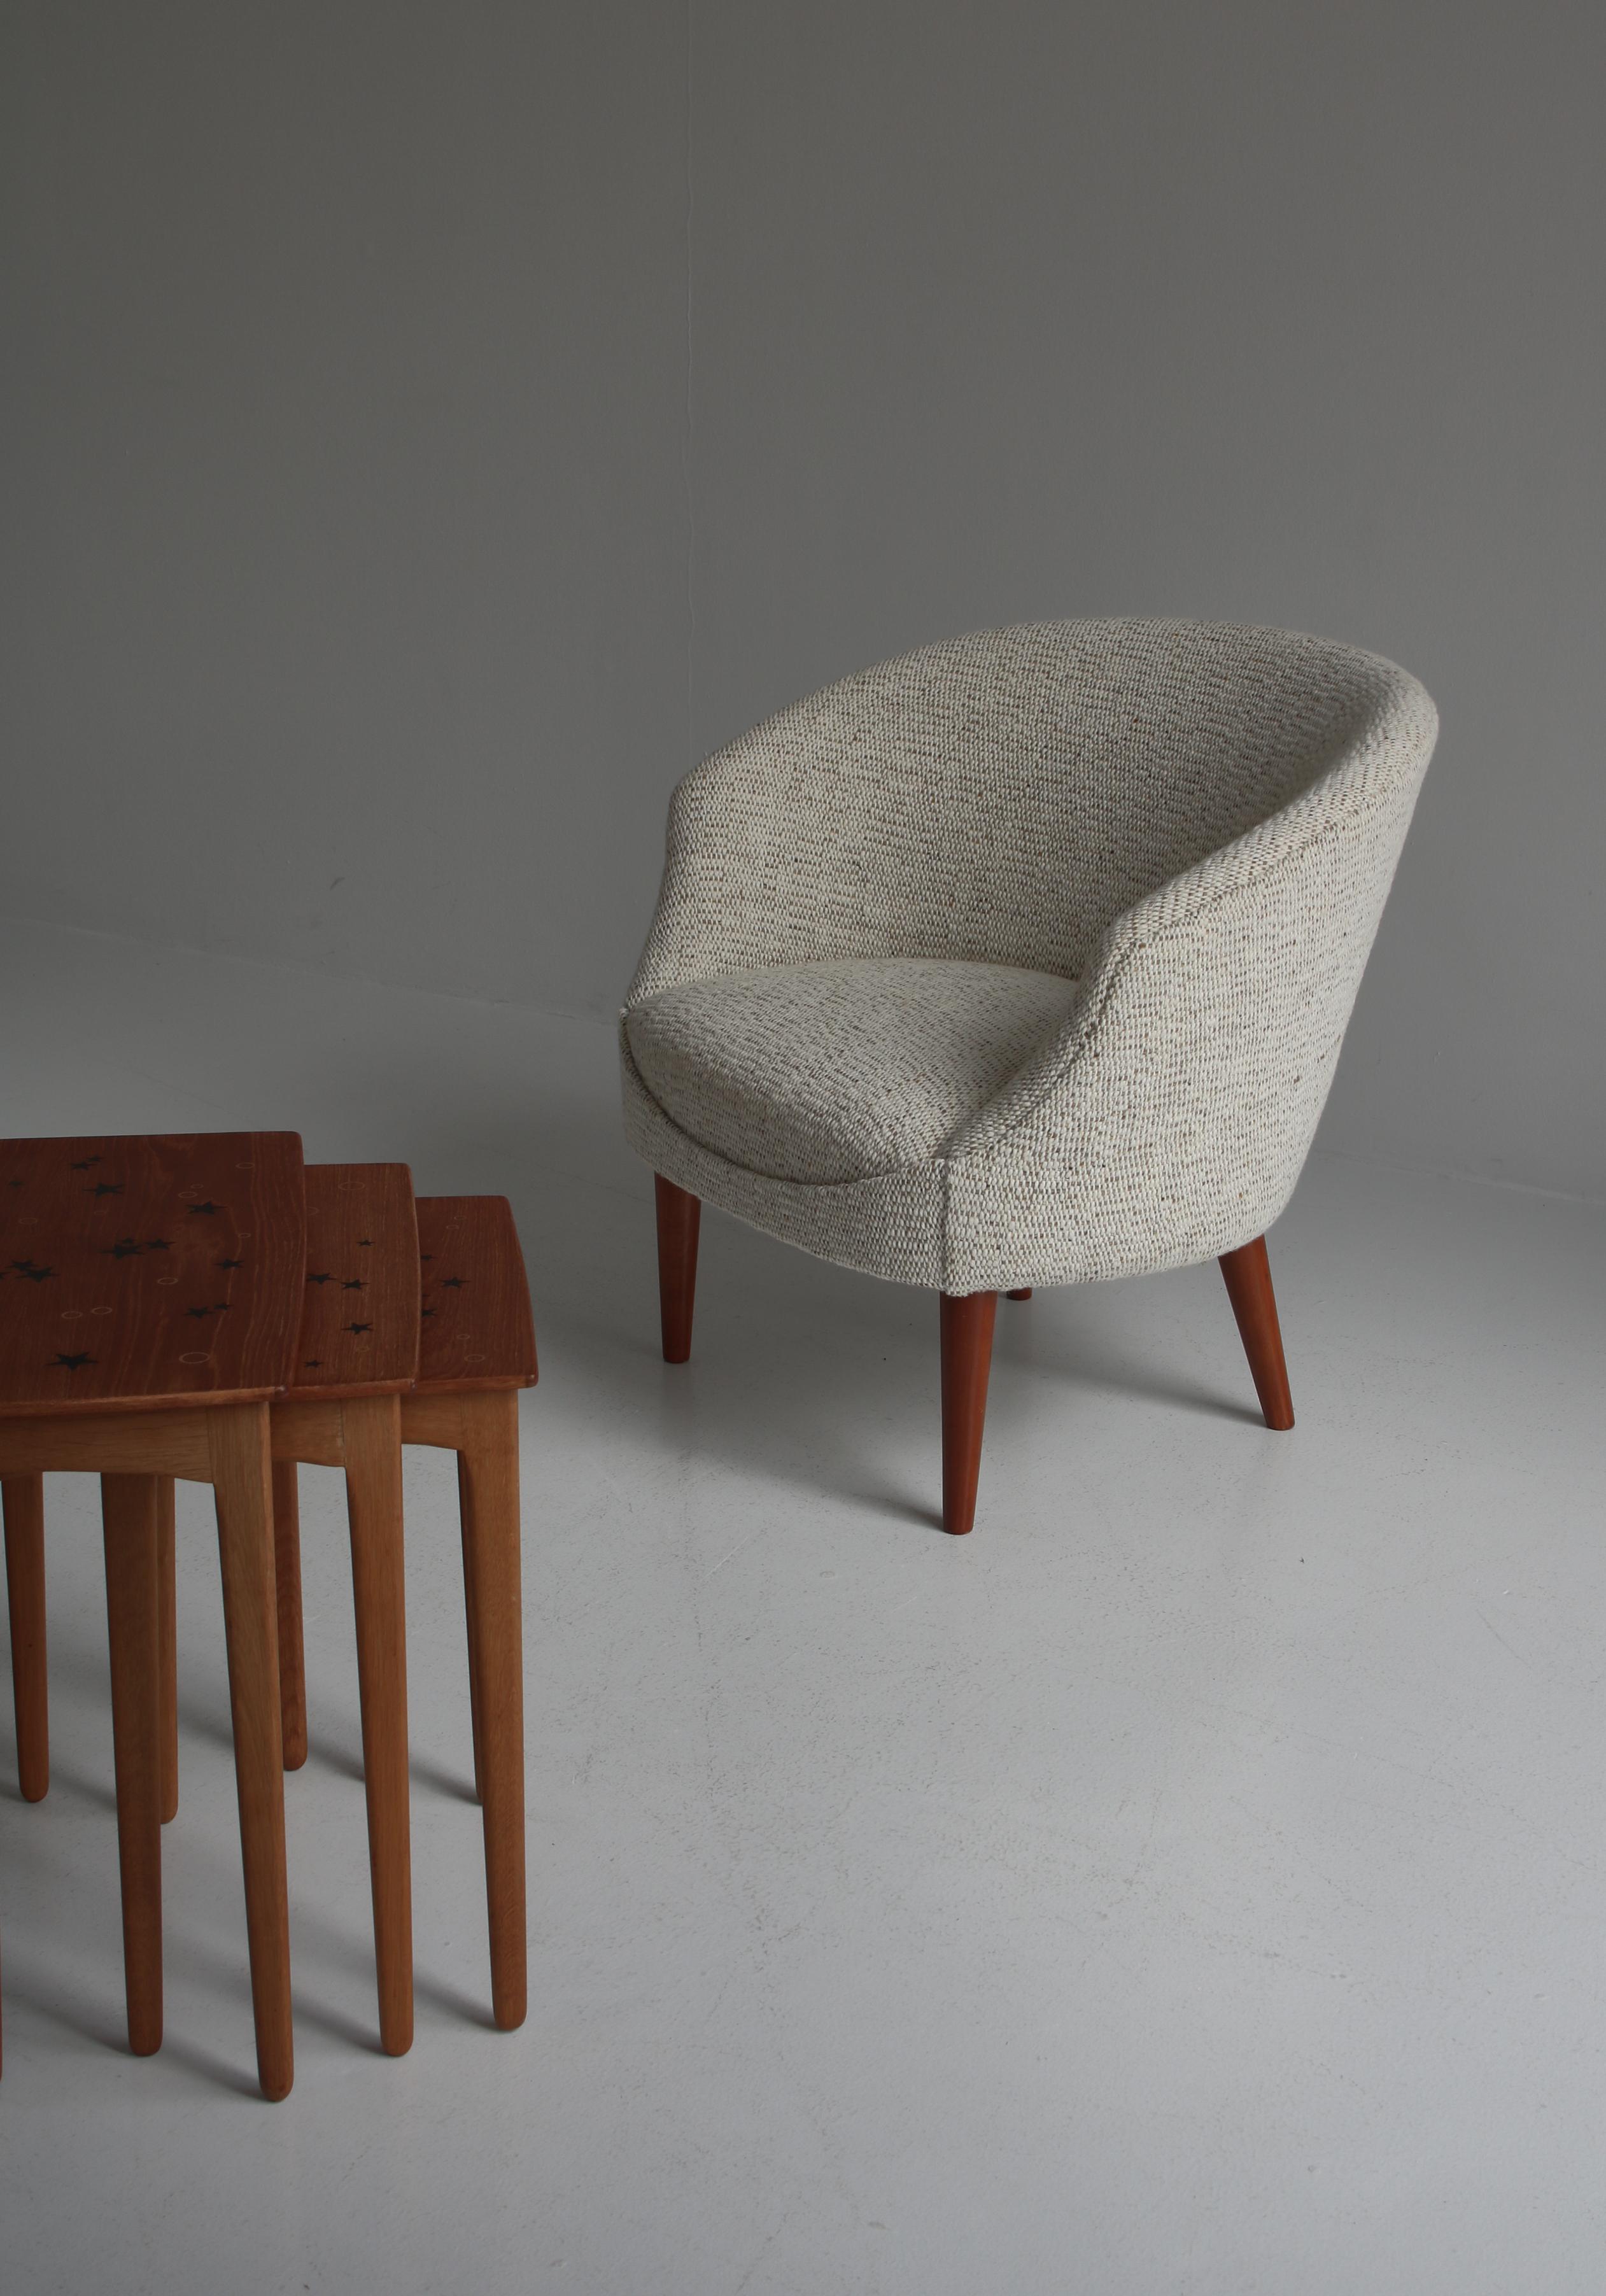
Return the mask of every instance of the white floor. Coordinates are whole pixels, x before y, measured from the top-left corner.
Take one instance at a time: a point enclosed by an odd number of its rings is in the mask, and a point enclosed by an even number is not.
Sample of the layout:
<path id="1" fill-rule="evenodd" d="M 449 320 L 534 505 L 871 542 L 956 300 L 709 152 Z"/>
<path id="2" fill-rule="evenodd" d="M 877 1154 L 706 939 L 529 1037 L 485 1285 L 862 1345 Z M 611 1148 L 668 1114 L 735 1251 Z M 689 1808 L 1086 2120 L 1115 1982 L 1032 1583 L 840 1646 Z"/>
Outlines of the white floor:
<path id="1" fill-rule="evenodd" d="M 930 1300 L 816 1265 L 716 1216 L 706 1220 L 694 1364 L 658 1361 L 650 1185 L 619 1143 L 608 1032 L 572 1022 L 14 924 L 0 930 L 4 1133 L 289 1125 L 315 1157 L 406 1157 L 422 1189 L 506 1191 L 520 1212 L 545 1364 L 525 1415 L 531 2017 L 517 2036 L 491 2031 L 450 1477 L 444 1457 L 408 1459 L 419 2027 L 406 2061 L 376 2054 L 348 1567 L 337 1479 L 303 1471 L 313 1758 L 287 1784 L 299 2061 L 291 2099 L 255 2096 L 216 1560 L 203 1492 L 181 1497 L 182 1808 L 167 1835 L 168 2042 L 153 2061 L 124 2051 L 102 1587 L 94 1485 L 61 1477 L 50 1488 L 53 1784 L 37 1808 L 17 1798 L 8 1688 L 0 1684 L 0 1906 L 5 2024 L 0 2120 L 0 2276 L 10 2292 L 629 2296 L 1597 2296 L 1606 2279 L 1606 1584 L 1601 1395 L 1606 1210 L 1317 1158 L 1273 1242 L 1299 1427 L 1264 1431 L 1214 1269 L 1002 1308 L 978 1530 L 960 1542 L 937 1529 L 936 1325 Z"/>

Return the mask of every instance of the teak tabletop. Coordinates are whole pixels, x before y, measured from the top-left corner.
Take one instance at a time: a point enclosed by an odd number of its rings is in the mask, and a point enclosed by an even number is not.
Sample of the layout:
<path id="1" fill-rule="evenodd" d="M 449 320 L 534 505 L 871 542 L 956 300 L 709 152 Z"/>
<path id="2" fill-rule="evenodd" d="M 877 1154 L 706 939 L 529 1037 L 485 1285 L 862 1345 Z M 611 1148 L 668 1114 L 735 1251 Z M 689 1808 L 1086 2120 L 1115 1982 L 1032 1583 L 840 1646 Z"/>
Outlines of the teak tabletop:
<path id="1" fill-rule="evenodd" d="M 312 1165 L 306 1168 L 306 1264 L 304 1297 L 290 1394 L 298 1398 L 332 1392 L 351 1398 L 402 1391 L 412 1384 L 419 1369 L 419 1246 L 410 1171 L 405 1164 Z"/>
<path id="2" fill-rule="evenodd" d="M 0 1143 L 0 1416 L 24 1417 L 259 1401 L 283 1390 L 289 1380 L 302 1300 L 305 1263 L 301 1142 L 294 1133 L 242 1133 L 122 1138 L 65 1138 Z"/>
<path id="3" fill-rule="evenodd" d="M 537 1381 L 536 1345 L 528 1286 L 512 1206 L 502 1197 L 419 1198 L 416 1210 L 422 1282 L 418 1393 L 527 1387 Z"/>

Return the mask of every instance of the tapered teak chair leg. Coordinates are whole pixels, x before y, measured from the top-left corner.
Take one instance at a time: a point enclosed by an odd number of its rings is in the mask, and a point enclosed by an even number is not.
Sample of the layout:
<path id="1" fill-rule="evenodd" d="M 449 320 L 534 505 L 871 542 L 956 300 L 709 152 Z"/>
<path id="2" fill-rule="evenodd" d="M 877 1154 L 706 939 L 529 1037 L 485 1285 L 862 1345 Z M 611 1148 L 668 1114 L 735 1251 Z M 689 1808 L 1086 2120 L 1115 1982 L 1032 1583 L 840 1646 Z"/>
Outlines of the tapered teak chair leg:
<path id="1" fill-rule="evenodd" d="M 974 1520 L 997 1294 L 990 1291 L 963 1296 L 940 1295 L 943 1494 L 943 1525 L 950 1534 L 969 1533 Z"/>
<path id="2" fill-rule="evenodd" d="M 159 1478 L 119 1473 L 102 1476 L 102 1485 L 127 2021 L 130 2049 L 136 2054 L 152 2054 L 162 2039 L 161 1816 Z"/>
<path id="3" fill-rule="evenodd" d="M 1030 1300 L 1033 1296 L 1031 1287 L 1009 1290 L 1007 1296 L 1011 1300 L 1022 1302 Z"/>
<path id="4" fill-rule="evenodd" d="M 508 1389 L 461 1397 L 460 1491 L 468 1603 L 471 1675 L 487 1875 L 493 2012 L 497 2027 L 510 2030 L 523 2023 L 527 2010 L 526 1898 L 518 1413 L 518 1392 Z"/>
<path id="5" fill-rule="evenodd" d="M 406 2054 L 413 2040 L 414 2012 L 401 1461 L 398 1401 L 394 1395 L 349 1400 L 343 1405 L 345 1463 L 351 1547 L 381 2046 L 391 2056 Z"/>
<path id="6" fill-rule="evenodd" d="M 1261 1236 L 1221 1258 L 1219 1262 L 1267 1427 L 1282 1432 L 1293 1428 L 1294 1416 L 1265 1237 Z"/>
<path id="7" fill-rule="evenodd" d="M 43 1475 L 29 1474 L 5 1478 L 2 1485 L 8 1599 L 20 1787 L 25 1800 L 38 1801 L 47 1793 L 49 1779 L 48 1704 L 46 1664 Z"/>
<path id="8" fill-rule="evenodd" d="M 701 1209 L 701 1200 L 659 1175 L 655 1175 L 656 1208 L 663 1358 L 668 1363 L 684 1363 L 690 1354 L 697 1267 Z"/>
<path id="9" fill-rule="evenodd" d="M 282 1734 L 284 1768 L 294 1771 L 306 1764 L 307 1738 L 299 1509 L 299 1469 L 295 1460 L 277 1459 L 273 1464 L 274 1531 Z"/>

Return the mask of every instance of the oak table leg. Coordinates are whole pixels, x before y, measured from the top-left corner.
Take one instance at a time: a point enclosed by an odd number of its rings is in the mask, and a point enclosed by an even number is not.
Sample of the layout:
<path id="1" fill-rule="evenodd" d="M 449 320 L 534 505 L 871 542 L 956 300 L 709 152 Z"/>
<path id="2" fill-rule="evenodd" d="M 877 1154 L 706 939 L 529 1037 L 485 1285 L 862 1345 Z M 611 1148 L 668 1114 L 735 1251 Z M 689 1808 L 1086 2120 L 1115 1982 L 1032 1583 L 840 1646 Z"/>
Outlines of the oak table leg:
<path id="1" fill-rule="evenodd" d="M 700 1199 L 660 1175 L 655 1175 L 655 1188 L 663 1359 L 670 1363 L 684 1363 L 690 1356 L 697 1267 L 701 1210 Z"/>
<path id="2" fill-rule="evenodd" d="M 477 1726 L 487 1876 L 493 2009 L 496 2026 L 510 2030 L 523 2023 L 527 2010 L 522 1661 L 517 1391 L 504 1390 L 462 1395 L 459 1456 L 463 1538 L 470 1597 L 471 1680 L 477 1685 Z"/>
<path id="3" fill-rule="evenodd" d="M 351 1548 L 381 2045 L 391 2056 L 405 2054 L 414 2040 L 414 2006 L 400 1422 L 398 1399 L 391 1395 L 348 1400 L 343 1406 L 346 1478 Z"/>
<path id="4" fill-rule="evenodd" d="M 955 1535 L 969 1533 L 973 1526 L 997 1294 L 987 1290 L 966 1296 L 940 1295 L 943 1495 L 943 1528 Z"/>
<path id="5" fill-rule="evenodd" d="M 161 1819 L 159 1479 L 149 1475 L 103 1474 L 102 1485 L 127 2019 L 130 2048 L 136 2055 L 153 2054 L 162 2039 Z"/>
<path id="6" fill-rule="evenodd" d="M 176 1483 L 172 1476 L 156 1477 L 158 1558 L 160 1797 L 160 1815 L 163 1824 L 172 1822 L 178 1808 L 178 1767 L 176 1685 Z"/>
<path id="7" fill-rule="evenodd" d="M 1265 1237 L 1261 1236 L 1220 1258 L 1219 1262 L 1267 1427 L 1281 1432 L 1293 1428 L 1294 1416 Z"/>
<path id="8" fill-rule="evenodd" d="M 307 1736 L 299 1511 L 299 1471 L 295 1460 L 275 1459 L 272 1477 L 282 1739 L 285 1769 L 295 1770 L 304 1766 L 307 1754 Z"/>
<path id="9" fill-rule="evenodd" d="M 259 2079 L 265 2095 L 276 2100 L 288 2095 L 293 2079 L 282 1747 L 278 1680 L 268 1406 L 214 1407 L 208 1414 L 211 1472 L 216 1491 L 239 1810 Z"/>
<path id="10" fill-rule="evenodd" d="M 5 1554 L 20 1787 L 25 1800 L 37 1802 L 46 1795 L 49 1781 L 49 1758 L 43 1492 L 43 1477 L 39 1473 L 5 1477 L 0 1488 L 3 1496 Z"/>

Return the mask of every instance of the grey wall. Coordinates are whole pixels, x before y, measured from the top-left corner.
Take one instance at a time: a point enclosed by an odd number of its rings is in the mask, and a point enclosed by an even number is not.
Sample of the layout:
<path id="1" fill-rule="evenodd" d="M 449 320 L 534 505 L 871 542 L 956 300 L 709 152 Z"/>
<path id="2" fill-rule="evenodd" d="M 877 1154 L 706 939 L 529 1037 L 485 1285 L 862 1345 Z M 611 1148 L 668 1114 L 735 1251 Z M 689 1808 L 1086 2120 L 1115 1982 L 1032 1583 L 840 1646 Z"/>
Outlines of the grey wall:
<path id="1" fill-rule="evenodd" d="M 10 2 L 0 138 L 9 183 L 5 302 L 20 335 L 18 512 L 5 544 L 9 785 L 0 898 L 53 917 L 491 996 L 602 1009 L 615 989 L 632 930 L 612 863 L 631 852 L 637 893 L 661 839 L 657 793 L 684 752 L 684 33 L 678 12 L 619 0 L 553 7 L 470 0 L 135 0 Z"/>
<path id="2" fill-rule="evenodd" d="M 7 85 L 21 402 L 6 844 L 0 889 L 22 911 L 601 1014 L 626 979 L 654 887 L 664 794 L 688 758 L 809 686 L 920 639 L 1028 615 L 1157 611 L 1284 622 L 1376 646 L 1419 672 L 1439 699 L 1446 728 L 1323 1130 L 1327 1145 L 1586 1193 L 1606 1193 L 1606 918 L 1599 652 L 1606 586 L 1602 266 L 1606 15 L 1593 4 L 1270 0 L 693 0 L 685 12 L 647 4 L 68 7 L 19 9 Z"/>

